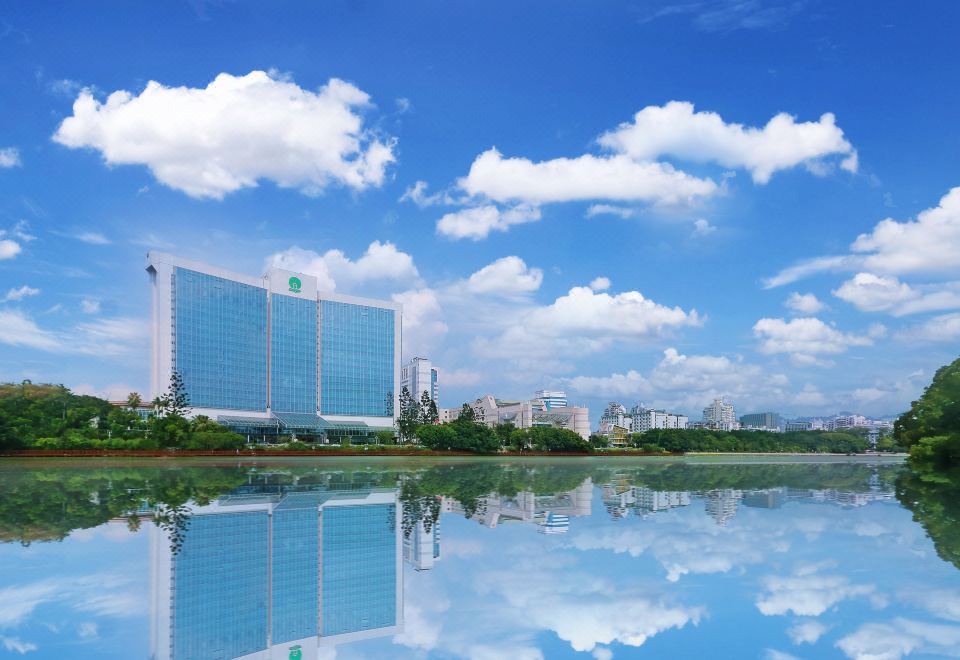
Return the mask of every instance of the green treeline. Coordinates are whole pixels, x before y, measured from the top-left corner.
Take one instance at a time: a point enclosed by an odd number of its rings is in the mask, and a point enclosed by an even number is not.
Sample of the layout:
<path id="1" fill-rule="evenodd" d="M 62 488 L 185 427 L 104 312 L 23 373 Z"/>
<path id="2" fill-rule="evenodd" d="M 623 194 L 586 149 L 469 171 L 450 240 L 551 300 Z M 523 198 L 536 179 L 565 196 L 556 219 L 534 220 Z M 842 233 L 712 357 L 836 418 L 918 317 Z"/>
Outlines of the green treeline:
<path id="1" fill-rule="evenodd" d="M 901 444 L 909 448 L 911 462 L 915 467 L 938 469 L 960 468 L 960 357 L 951 364 L 938 369 L 932 381 L 918 400 L 913 402 L 909 410 L 899 417 L 895 423 L 894 434 Z"/>
<path id="2" fill-rule="evenodd" d="M 228 430 L 204 415 L 188 420 L 189 406 L 183 391 L 182 383 L 175 375 L 170 391 L 154 401 L 155 414 L 144 420 L 136 410 L 141 403 L 139 395 L 131 392 L 126 407 L 112 406 L 108 401 L 92 396 L 75 394 L 62 385 L 36 384 L 26 381 L 19 384 L 0 384 L 0 449 L 34 448 L 39 449 L 150 449 L 169 448 L 192 449 L 234 449 L 244 446 L 243 437 Z"/>
<path id="3" fill-rule="evenodd" d="M 465 451 L 483 454 L 491 454 L 503 450 L 521 452 L 525 451 L 587 453 L 592 450 L 591 445 L 576 433 L 567 429 L 548 427 L 538 427 L 519 429 L 512 424 L 500 424 L 493 428 L 475 421 L 474 410 L 464 403 L 460 416 L 452 422 L 440 424 L 422 424 L 416 428 L 415 437 L 420 444 L 432 450 Z"/>
<path id="4" fill-rule="evenodd" d="M 642 433 L 634 433 L 629 436 L 630 446 L 650 453 L 701 452 L 777 452 L 800 453 L 806 452 L 825 453 L 862 453 L 871 447 L 864 434 L 853 431 L 836 432 L 810 431 L 779 433 L 764 431 L 722 431 L 699 429 L 655 429 Z M 892 443 L 887 449 L 894 449 Z"/>

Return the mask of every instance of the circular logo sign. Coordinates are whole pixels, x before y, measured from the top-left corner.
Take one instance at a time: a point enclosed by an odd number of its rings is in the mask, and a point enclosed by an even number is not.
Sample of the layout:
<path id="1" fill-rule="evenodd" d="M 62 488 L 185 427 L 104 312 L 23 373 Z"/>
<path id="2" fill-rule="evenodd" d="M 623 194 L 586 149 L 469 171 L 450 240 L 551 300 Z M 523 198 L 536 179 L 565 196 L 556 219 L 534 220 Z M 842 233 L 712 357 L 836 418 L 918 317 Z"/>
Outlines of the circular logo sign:
<path id="1" fill-rule="evenodd" d="M 299 293 L 301 289 L 302 284 L 300 279 L 294 276 L 289 278 L 288 282 L 290 291 L 295 293 Z"/>

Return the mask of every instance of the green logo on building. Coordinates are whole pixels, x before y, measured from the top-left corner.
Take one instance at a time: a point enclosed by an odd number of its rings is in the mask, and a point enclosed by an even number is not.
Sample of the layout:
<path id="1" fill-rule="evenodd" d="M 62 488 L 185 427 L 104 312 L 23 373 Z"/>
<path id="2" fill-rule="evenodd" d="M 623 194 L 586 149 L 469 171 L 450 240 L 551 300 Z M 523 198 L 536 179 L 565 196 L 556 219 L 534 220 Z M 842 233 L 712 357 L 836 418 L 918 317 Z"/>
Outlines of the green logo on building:
<path id="1" fill-rule="evenodd" d="M 302 284 L 300 279 L 294 276 L 289 278 L 288 282 L 289 286 L 289 290 L 294 293 L 300 293 Z"/>
<path id="2" fill-rule="evenodd" d="M 289 648 L 289 660 L 301 660 L 302 656 L 301 645 L 295 645 Z"/>

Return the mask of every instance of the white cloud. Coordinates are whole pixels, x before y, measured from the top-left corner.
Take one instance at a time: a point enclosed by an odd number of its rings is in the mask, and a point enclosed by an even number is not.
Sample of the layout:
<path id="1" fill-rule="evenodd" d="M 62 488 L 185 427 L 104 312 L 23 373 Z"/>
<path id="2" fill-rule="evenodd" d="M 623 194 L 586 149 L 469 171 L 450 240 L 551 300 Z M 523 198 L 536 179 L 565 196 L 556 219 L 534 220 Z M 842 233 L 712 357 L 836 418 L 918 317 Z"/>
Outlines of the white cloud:
<path id="1" fill-rule="evenodd" d="M 888 623 L 869 623 L 862 626 L 854 632 L 839 640 L 836 644 L 848 657 L 858 660 L 895 660 L 915 652 L 929 656 L 960 657 L 960 626 L 937 624 L 910 620 L 903 618 L 897 618 Z"/>
<path id="2" fill-rule="evenodd" d="M 24 285 L 18 288 L 11 288 L 1 300 L 0 298 L 0 303 L 2 303 L 21 300 L 26 297 L 38 295 L 41 291 L 39 289 L 31 287 L 27 285 Z"/>
<path id="3" fill-rule="evenodd" d="M 793 397 L 792 402 L 796 405 L 811 407 L 818 407 L 823 405 L 828 401 L 823 393 L 821 393 L 817 387 L 811 383 L 806 383 L 800 392 Z"/>
<path id="4" fill-rule="evenodd" d="M 693 235 L 696 237 L 704 237 L 716 232 L 716 227 L 712 225 L 706 219 L 700 218 L 694 221 L 694 226 Z"/>
<path id="5" fill-rule="evenodd" d="M 109 239 L 99 232 L 91 231 L 83 231 L 74 234 L 74 238 L 86 243 L 96 245 L 108 245 L 112 243 Z"/>
<path id="6" fill-rule="evenodd" d="M 610 648 L 604 647 L 597 647 L 593 650 L 592 655 L 595 660 L 613 660 L 613 652 Z"/>
<path id="7" fill-rule="evenodd" d="M 436 291 L 427 288 L 407 290 L 392 296 L 393 300 L 402 304 L 403 344 L 403 351 L 405 355 L 420 354 L 432 354 L 431 348 L 448 332 L 448 326 L 442 319 L 442 310 Z"/>
<path id="8" fill-rule="evenodd" d="M 909 341 L 943 342 L 954 341 L 960 339 L 960 313 L 952 313 L 931 318 L 921 323 L 916 324 L 901 331 L 896 335 L 898 339 Z"/>
<path id="9" fill-rule="evenodd" d="M 474 386 L 481 382 L 483 376 L 480 372 L 469 369 L 461 368 L 459 369 L 445 369 L 441 371 L 441 378 L 443 386 L 451 386 L 455 387 L 462 386 Z"/>
<path id="10" fill-rule="evenodd" d="M 810 276 L 824 272 L 841 272 L 857 269 L 862 263 L 862 258 L 857 256 L 827 256 L 806 260 L 784 269 L 774 276 L 764 279 L 763 284 L 765 289 L 774 288 L 795 282 Z"/>
<path id="11" fill-rule="evenodd" d="M 101 310 L 101 304 L 99 300 L 93 299 L 83 299 L 81 302 L 81 309 L 84 313 L 89 314 L 99 314 Z"/>
<path id="12" fill-rule="evenodd" d="M 93 322 L 79 324 L 71 328 L 56 332 L 39 327 L 29 316 L 18 310 L 0 310 L 0 343 L 55 353 L 75 353 L 105 356 L 122 356 L 146 350 L 149 326 L 144 320 L 128 318 L 99 319 Z"/>
<path id="13" fill-rule="evenodd" d="M 0 640 L 7 651 L 17 653 L 23 655 L 30 652 L 38 650 L 38 646 L 33 643 L 21 641 L 19 638 L 15 637 L 0 636 Z"/>
<path id="14" fill-rule="evenodd" d="M 757 321 L 753 327 L 754 336 L 760 341 L 759 350 L 766 354 L 789 353 L 799 365 L 817 364 L 816 356 L 823 354 L 837 354 L 845 352 L 850 346 L 868 346 L 873 344 L 873 337 L 868 335 L 857 335 L 844 333 L 814 317 L 801 317 L 787 321 L 781 318 L 763 318 Z M 879 327 L 871 331 L 871 335 L 878 337 L 882 332 Z"/>
<path id="15" fill-rule="evenodd" d="M 787 632 L 794 644 L 815 644 L 819 638 L 829 630 L 828 626 L 814 619 L 807 619 L 799 622 L 790 627 Z"/>
<path id="16" fill-rule="evenodd" d="M 474 344 L 474 351 L 480 356 L 532 359 L 567 354 L 589 354 L 605 349 L 618 340 L 637 341 L 659 336 L 677 328 L 701 325 L 701 319 L 695 310 L 685 311 L 679 307 L 670 308 L 646 298 L 638 291 L 630 291 L 612 295 L 604 292 L 595 292 L 588 287 L 574 287 L 565 295 L 558 298 L 550 305 L 533 307 L 523 311 L 514 319 L 506 320 L 509 324 L 501 336 L 491 339 L 486 337 L 478 338 Z"/>
<path id="17" fill-rule="evenodd" d="M 586 212 L 586 217 L 591 218 L 600 215 L 611 215 L 626 219 L 633 217 L 637 214 L 636 209 L 622 207 L 606 204 L 594 204 L 589 207 Z"/>
<path id="18" fill-rule="evenodd" d="M 522 157 L 506 158 L 493 148 L 477 156 L 467 176 L 459 180 L 458 185 L 471 195 L 480 195 L 499 202 L 524 202 L 530 204 L 598 200 L 637 201 L 668 205 L 685 204 L 716 194 L 720 188 L 711 180 L 698 178 L 680 171 L 665 163 L 638 163 L 625 156 L 618 155 L 604 157 L 587 154 L 574 158 L 559 158 L 538 163 Z"/>
<path id="19" fill-rule="evenodd" d="M 514 225 L 538 221 L 542 217 L 538 207 L 522 204 L 508 209 L 501 209 L 494 205 L 487 205 L 463 209 L 443 215 L 437 223 L 436 228 L 438 234 L 454 239 L 469 238 L 473 240 L 485 239 L 492 231 L 504 232 Z"/>
<path id="20" fill-rule="evenodd" d="M 952 309 L 960 307 L 960 287 L 957 282 L 914 288 L 893 276 L 884 276 L 862 271 L 833 291 L 833 295 L 853 305 L 862 311 L 887 311 L 897 316 L 930 311 Z"/>
<path id="21" fill-rule="evenodd" d="M 391 242 L 373 241 L 362 256 L 354 261 L 338 249 L 332 249 L 321 255 L 314 251 L 293 246 L 284 251 L 270 255 L 266 260 L 266 268 L 274 267 L 304 273 L 316 277 L 321 290 L 332 291 L 339 288 L 349 290 L 372 281 L 391 281 L 407 284 L 419 284 L 420 277 L 411 255 L 401 251 Z"/>
<path id="22" fill-rule="evenodd" d="M 421 208 L 442 204 L 449 204 L 455 202 L 446 192 L 440 192 L 432 194 L 427 194 L 428 183 L 418 179 L 413 186 L 408 187 L 398 201 L 402 202 L 409 201 Z"/>
<path id="23" fill-rule="evenodd" d="M 529 293 L 538 290 L 543 280 L 543 273 L 541 269 L 528 267 L 524 260 L 516 256 L 507 256 L 497 260 L 470 275 L 465 284 L 468 291 L 475 294 L 495 294 L 510 297 Z"/>
<path id="24" fill-rule="evenodd" d="M 663 156 L 698 162 L 716 162 L 726 167 L 743 168 L 751 172 L 754 183 L 765 184 L 775 172 L 804 164 L 816 174 L 820 174 L 825 157 L 842 157 L 840 167 L 851 172 L 857 171 L 857 153 L 836 125 L 834 114 L 824 113 L 817 122 L 796 122 L 795 118 L 785 113 L 776 114 L 762 129 L 725 122 L 717 113 L 703 111 L 695 113 L 693 103 L 673 101 L 663 106 L 649 106 L 636 113 L 632 122 L 623 124 L 598 138 L 601 145 L 640 161 L 648 161 Z"/>
<path id="25" fill-rule="evenodd" d="M 0 260 L 11 259 L 18 255 L 22 249 L 19 243 L 9 239 L 0 239 Z"/>
<path id="26" fill-rule="evenodd" d="M 8 168 L 19 167 L 22 163 L 18 149 L 13 147 L 9 147 L 5 148 L 0 148 L 0 168 Z"/>
<path id="27" fill-rule="evenodd" d="M 304 89 L 287 79 L 258 70 L 240 77 L 221 73 L 206 88 L 168 87 L 152 80 L 138 96 L 126 91 L 115 91 L 101 104 L 89 89 L 81 92 L 73 104 L 73 115 L 64 120 L 52 139 L 70 148 L 92 148 L 100 151 L 107 165 L 132 164 L 147 165 L 159 182 L 195 197 L 221 199 L 228 193 L 254 186 L 263 178 L 283 187 L 295 188 L 314 196 L 333 183 L 360 190 L 383 183 L 386 165 L 394 161 L 391 142 L 380 140 L 363 126 L 363 119 L 355 110 L 369 105 L 369 96 L 355 85 L 333 78 L 317 92 Z"/>
<path id="28" fill-rule="evenodd" d="M 814 314 L 821 311 L 826 307 L 814 294 L 810 293 L 801 294 L 797 292 L 793 292 L 784 303 L 787 308 L 795 312 L 802 314 Z"/>
<path id="29" fill-rule="evenodd" d="M 715 397 L 732 397 L 741 403 L 786 396 L 784 390 L 789 381 L 781 374 L 768 374 L 761 367 L 723 356 L 681 354 L 674 348 L 667 348 L 658 364 L 647 374 L 632 370 L 603 377 L 577 376 L 565 381 L 570 390 L 600 396 L 609 396 L 627 399 L 656 396 L 658 405 L 667 405 L 671 407 L 694 408 Z"/>
<path id="30" fill-rule="evenodd" d="M 792 613 L 799 616 L 819 616 L 838 603 L 849 598 L 872 596 L 876 590 L 873 586 L 852 584 L 846 577 L 837 575 L 826 575 L 817 573 L 805 574 L 799 572 L 789 576 L 768 576 L 762 580 L 766 593 L 757 598 L 756 605 L 761 614 L 769 616 Z"/>
<path id="31" fill-rule="evenodd" d="M 764 656 L 765 660 L 800 660 L 798 657 L 788 653 L 774 649 L 766 649 Z"/>
<path id="32" fill-rule="evenodd" d="M 901 223 L 889 218 L 879 222 L 870 233 L 861 234 L 851 246 L 853 251 L 864 255 L 864 265 L 870 271 L 898 274 L 921 272 L 925 273 L 960 272 L 960 261 L 957 257 L 960 252 L 960 186 L 950 190 L 940 201 L 938 206 L 919 213 L 916 220 Z"/>
<path id="33" fill-rule="evenodd" d="M 602 276 L 600 276 L 591 281 L 589 285 L 591 289 L 595 292 L 605 291 L 610 288 L 611 282 L 609 278 Z"/>

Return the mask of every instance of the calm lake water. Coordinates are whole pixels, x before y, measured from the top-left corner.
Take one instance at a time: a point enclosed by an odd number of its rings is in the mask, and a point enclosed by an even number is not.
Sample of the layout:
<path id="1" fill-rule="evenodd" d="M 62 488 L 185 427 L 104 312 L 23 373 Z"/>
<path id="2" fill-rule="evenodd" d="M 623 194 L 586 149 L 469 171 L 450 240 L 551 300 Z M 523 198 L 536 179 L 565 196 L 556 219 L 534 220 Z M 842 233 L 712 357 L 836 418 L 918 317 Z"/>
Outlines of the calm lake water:
<path id="1" fill-rule="evenodd" d="M 0 468 L 0 656 L 32 658 L 163 658 L 210 660 L 242 657 L 293 660 L 418 657 L 462 658 L 919 658 L 960 656 L 960 490 L 955 482 L 923 480 L 894 461 L 773 462 L 667 461 L 620 459 L 422 462 L 344 459 L 229 463 L 210 461 L 6 461 Z"/>

